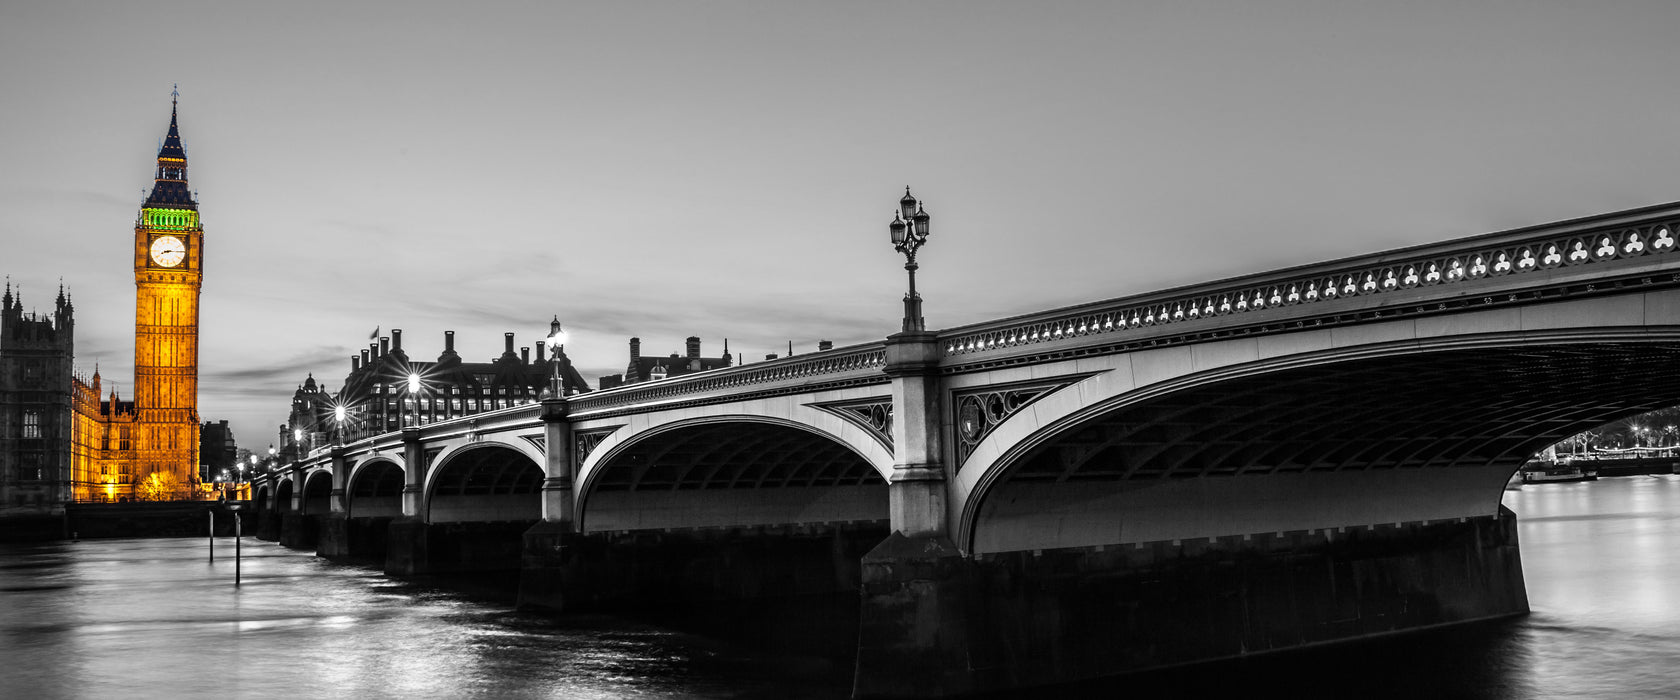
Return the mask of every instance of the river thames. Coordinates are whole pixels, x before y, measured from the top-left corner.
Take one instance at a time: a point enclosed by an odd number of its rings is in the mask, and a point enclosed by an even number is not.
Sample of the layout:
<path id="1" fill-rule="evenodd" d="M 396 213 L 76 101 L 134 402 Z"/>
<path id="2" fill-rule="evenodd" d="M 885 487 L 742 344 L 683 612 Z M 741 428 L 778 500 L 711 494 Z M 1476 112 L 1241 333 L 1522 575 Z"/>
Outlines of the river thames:
<path id="1" fill-rule="evenodd" d="M 849 695 L 850 661 L 832 652 L 848 647 L 854 627 L 782 612 L 767 617 L 815 639 L 808 644 L 763 641 L 764 622 L 725 614 L 678 620 L 518 613 L 511 609 L 504 585 L 391 579 L 371 568 L 341 565 L 247 537 L 241 588 L 233 587 L 232 540 L 219 540 L 216 562 L 207 562 L 204 539 L 93 540 L 35 546 L 0 545 L 0 698 L 182 697 L 187 698 L 844 698 Z M 1299 698 L 1385 697 L 1546 698 L 1680 697 L 1680 476 L 1643 476 L 1578 483 L 1529 485 L 1505 492 L 1505 504 L 1518 514 L 1524 571 L 1533 613 L 1518 618 L 1081 684 L 1020 696 L 1113 697 L 1119 692 L 1157 697 L 1283 695 Z M 845 610 L 845 601 L 826 601 L 810 607 Z"/>

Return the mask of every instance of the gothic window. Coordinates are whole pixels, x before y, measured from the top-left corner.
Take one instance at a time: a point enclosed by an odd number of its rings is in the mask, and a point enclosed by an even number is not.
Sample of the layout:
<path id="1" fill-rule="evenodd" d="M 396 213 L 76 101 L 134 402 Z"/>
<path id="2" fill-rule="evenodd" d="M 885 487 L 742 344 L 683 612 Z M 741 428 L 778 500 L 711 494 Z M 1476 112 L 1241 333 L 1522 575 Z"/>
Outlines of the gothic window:
<path id="1" fill-rule="evenodd" d="M 41 438 L 40 425 L 40 411 L 25 411 L 23 414 L 23 427 L 22 438 Z"/>
<path id="2" fill-rule="evenodd" d="M 118 451 L 127 451 L 131 449 L 131 440 L 132 436 L 130 427 L 126 426 L 120 428 Z"/>

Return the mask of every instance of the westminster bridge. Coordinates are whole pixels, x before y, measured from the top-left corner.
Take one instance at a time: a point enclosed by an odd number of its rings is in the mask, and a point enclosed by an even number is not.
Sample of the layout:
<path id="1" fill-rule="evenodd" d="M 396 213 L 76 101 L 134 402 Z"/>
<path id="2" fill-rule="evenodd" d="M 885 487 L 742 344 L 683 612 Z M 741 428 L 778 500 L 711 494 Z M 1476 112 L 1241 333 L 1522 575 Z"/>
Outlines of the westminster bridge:
<path id="1" fill-rule="evenodd" d="M 1527 612 L 1513 514 L 1499 505 L 1506 480 L 1536 451 L 1590 427 L 1680 402 L 1680 255 L 1675 254 L 1680 202 L 1357 257 L 942 330 L 901 332 L 879 342 L 565 397 L 415 427 L 317 451 L 254 484 L 259 516 L 283 542 L 334 557 L 377 557 L 391 573 L 519 567 L 522 605 L 561 609 L 861 591 L 856 694 L 860 696 L 925 696 L 1034 685 Z"/>

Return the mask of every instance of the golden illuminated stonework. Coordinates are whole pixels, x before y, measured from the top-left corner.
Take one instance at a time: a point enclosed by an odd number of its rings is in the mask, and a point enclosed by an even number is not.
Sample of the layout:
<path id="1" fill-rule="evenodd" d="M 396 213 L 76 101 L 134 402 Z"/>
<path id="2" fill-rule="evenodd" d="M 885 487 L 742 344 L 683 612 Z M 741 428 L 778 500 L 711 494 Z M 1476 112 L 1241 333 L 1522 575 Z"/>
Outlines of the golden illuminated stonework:
<path id="1" fill-rule="evenodd" d="M 168 132 L 158 154 L 155 183 L 135 222 L 133 256 L 136 291 L 135 336 L 135 377 L 131 399 L 124 402 L 113 388 L 107 398 L 96 371 L 91 383 L 74 381 L 73 486 L 78 501 L 183 500 L 199 496 L 198 337 L 199 294 L 202 283 L 203 235 L 195 198 L 188 187 L 186 154 L 179 135 L 174 108 Z"/>

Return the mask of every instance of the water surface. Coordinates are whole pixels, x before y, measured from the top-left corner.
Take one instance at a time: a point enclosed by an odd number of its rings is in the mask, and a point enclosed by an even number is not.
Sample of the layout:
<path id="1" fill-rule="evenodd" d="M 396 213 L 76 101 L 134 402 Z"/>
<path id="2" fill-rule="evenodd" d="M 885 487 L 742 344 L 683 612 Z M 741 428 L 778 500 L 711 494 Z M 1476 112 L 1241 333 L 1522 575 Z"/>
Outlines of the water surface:
<path id="1" fill-rule="evenodd" d="M 849 691 L 849 662 L 767 645 L 682 624 L 604 616 L 548 616 L 515 612 L 500 589 L 390 579 L 374 569 L 343 565 L 247 538 L 241 587 L 233 587 L 232 541 L 220 540 L 216 562 L 208 563 L 203 539 L 98 540 L 31 546 L 0 545 L 0 698 L 227 697 L 364 698 L 409 697 L 580 698 L 845 698 Z M 1052 693 L 1066 697 L 1183 697 L 1279 695 L 1301 698 L 1379 697 L 1554 698 L 1680 697 L 1680 477 L 1656 475 L 1570 484 L 1532 484 L 1506 493 L 1505 503 L 1516 512 L 1532 615 L 1354 644 L 1298 651 L 1057 688 Z M 845 635 L 844 626 L 809 625 L 816 635 Z"/>

